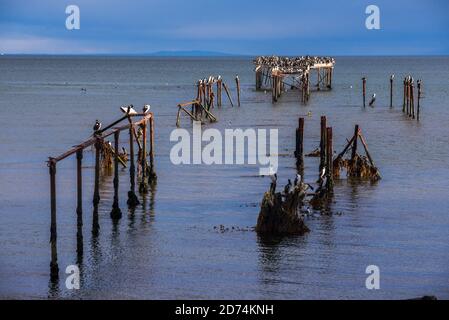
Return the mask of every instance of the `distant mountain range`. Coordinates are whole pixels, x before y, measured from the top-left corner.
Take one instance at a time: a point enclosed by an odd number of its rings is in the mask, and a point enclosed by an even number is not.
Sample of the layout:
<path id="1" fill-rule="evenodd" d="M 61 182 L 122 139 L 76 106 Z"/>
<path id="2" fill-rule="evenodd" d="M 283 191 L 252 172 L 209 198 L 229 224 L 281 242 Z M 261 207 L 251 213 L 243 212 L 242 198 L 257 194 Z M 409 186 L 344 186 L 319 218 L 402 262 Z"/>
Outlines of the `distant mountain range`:
<path id="1" fill-rule="evenodd" d="M 191 51 L 158 51 L 153 53 L 147 54 L 150 56 L 171 57 L 230 57 L 245 56 L 243 55 L 237 54 L 233 54 L 221 52 L 209 51 L 193 50 L 189 50 Z"/>

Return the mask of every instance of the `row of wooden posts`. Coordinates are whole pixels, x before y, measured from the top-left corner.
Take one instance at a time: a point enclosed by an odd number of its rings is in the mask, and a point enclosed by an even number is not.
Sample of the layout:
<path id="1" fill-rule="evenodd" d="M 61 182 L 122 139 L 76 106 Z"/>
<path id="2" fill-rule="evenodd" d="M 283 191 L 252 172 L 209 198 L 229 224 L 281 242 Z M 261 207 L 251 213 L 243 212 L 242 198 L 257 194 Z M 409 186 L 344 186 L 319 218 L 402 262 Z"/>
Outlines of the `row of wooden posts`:
<path id="1" fill-rule="evenodd" d="M 76 153 L 77 181 L 77 206 L 76 210 L 77 218 L 77 247 L 78 255 L 82 254 L 82 238 L 83 214 L 82 201 L 83 197 L 82 184 L 82 165 L 83 153 L 85 149 L 93 145 L 95 148 L 95 165 L 94 182 L 92 232 L 95 237 L 99 234 L 98 207 L 100 200 L 100 158 L 104 145 L 104 139 L 110 136 L 114 135 L 114 177 L 113 181 L 114 189 L 114 195 L 111 213 L 110 214 L 112 219 L 116 220 L 121 218 L 122 214 L 119 204 L 119 172 L 118 168 L 120 160 L 119 149 L 119 143 L 120 131 L 129 130 L 130 188 L 127 203 L 130 208 L 136 207 L 139 203 L 138 198 L 135 193 L 136 179 L 136 168 L 135 164 L 134 143 L 137 143 L 139 150 L 139 155 L 138 160 L 142 168 L 139 189 L 140 193 L 148 193 L 148 184 L 155 183 L 157 177 L 154 168 L 154 117 L 152 112 L 140 114 L 127 114 L 102 129 L 95 131 L 91 138 L 76 146 L 64 153 L 56 157 L 50 157 L 47 163 L 49 168 L 50 178 L 51 217 L 50 236 L 51 251 L 50 274 L 52 280 L 58 280 L 59 274 L 57 247 L 56 182 L 57 163 Z M 150 144 L 149 153 L 149 164 L 147 160 L 147 144 L 148 126 L 149 128 L 149 140 Z M 137 125 L 142 129 L 142 141 L 140 141 L 136 130 Z M 114 127 L 123 120 L 128 120 L 128 124 L 118 127 Z M 139 116 L 143 118 L 133 123 L 132 118 Z"/>
<path id="2" fill-rule="evenodd" d="M 222 92 L 223 88 L 232 107 L 234 107 L 231 93 L 229 88 L 220 76 L 216 77 L 211 76 L 197 82 L 197 89 L 196 98 L 191 101 L 179 103 L 177 106 L 178 108 L 176 126 L 180 127 L 180 118 L 181 112 L 183 112 L 190 117 L 192 121 L 199 121 L 208 120 L 211 122 L 215 122 L 219 120 L 210 110 L 216 106 L 221 108 L 222 104 Z M 240 108 L 241 103 L 240 82 L 238 74 L 235 78 L 237 97 L 237 104 Z M 214 85 L 216 85 L 216 90 L 214 93 Z M 186 108 L 190 106 L 190 111 Z"/>
<path id="3" fill-rule="evenodd" d="M 329 190 L 331 190 L 333 186 L 333 131 L 332 127 L 327 127 L 327 120 L 326 116 L 321 116 L 320 123 L 320 138 L 319 153 L 320 157 L 319 172 L 321 173 L 322 169 L 325 168 L 326 178 L 326 183 L 327 183 L 325 187 Z M 298 120 L 298 127 L 296 130 L 296 143 L 294 155 L 295 155 L 297 168 L 299 172 L 303 172 L 304 168 L 304 118 L 300 117 Z"/>
<path id="4" fill-rule="evenodd" d="M 408 116 L 413 119 L 420 120 L 420 114 L 422 94 L 422 80 L 417 80 L 417 104 L 415 107 L 415 88 L 414 79 L 410 76 L 406 76 L 403 81 L 403 104 L 402 111 Z M 393 108 L 393 97 L 394 75 L 390 75 L 390 108 Z M 363 106 L 366 107 L 366 77 L 362 77 L 362 84 Z"/>

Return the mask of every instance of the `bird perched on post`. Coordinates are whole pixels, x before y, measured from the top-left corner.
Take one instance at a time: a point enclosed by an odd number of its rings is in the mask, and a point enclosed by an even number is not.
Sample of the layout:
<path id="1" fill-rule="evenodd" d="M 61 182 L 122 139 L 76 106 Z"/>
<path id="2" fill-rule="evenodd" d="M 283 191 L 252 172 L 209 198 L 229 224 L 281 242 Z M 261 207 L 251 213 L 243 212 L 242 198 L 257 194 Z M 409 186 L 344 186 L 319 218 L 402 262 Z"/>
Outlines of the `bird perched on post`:
<path id="1" fill-rule="evenodd" d="M 288 182 L 287 184 L 284 188 L 284 194 L 287 195 L 290 191 L 292 184 L 291 180 L 289 179 L 288 178 Z"/>
<path id="2" fill-rule="evenodd" d="M 101 128 L 102 126 L 101 122 L 98 121 L 100 120 L 96 120 L 95 125 L 93 127 L 94 132 L 98 132 Z"/>
<path id="3" fill-rule="evenodd" d="M 297 184 L 301 182 L 301 175 L 299 174 L 297 174 L 295 179 L 294 182 L 294 186 L 295 186 L 299 185 Z"/>
<path id="4" fill-rule="evenodd" d="M 372 96 L 370 103 L 369 101 L 369 106 L 372 106 L 374 103 L 376 99 L 376 94 L 375 92 Z"/>
<path id="5" fill-rule="evenodd" d="M 121 111 L 126 114 L 129 115 L 137 114 L 137 112 L 133 109 L 133 105 L 131 105 L 124 107 L 120 107 Z"/>
<path id="6" fill-rule="evenodd" d="M 149 104 L 145 104 L 147 105 L 144 105 L 143 109 L 143 113 L 146 114 L 148 111 L 149 113 L 149 111 L 151 107 Z"/>

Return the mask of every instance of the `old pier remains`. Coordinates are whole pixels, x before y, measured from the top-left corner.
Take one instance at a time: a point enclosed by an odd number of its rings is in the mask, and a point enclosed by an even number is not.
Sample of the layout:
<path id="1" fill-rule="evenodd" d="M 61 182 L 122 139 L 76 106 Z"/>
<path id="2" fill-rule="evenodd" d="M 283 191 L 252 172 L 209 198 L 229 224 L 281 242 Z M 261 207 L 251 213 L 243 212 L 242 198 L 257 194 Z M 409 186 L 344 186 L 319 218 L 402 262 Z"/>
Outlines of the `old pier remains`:
<path id="1" fill-rule="evenodd" d="M 317 91 L 325 89 L 332 89 L 332 79 L 335 59 L 331 57 L 320 57 L 310 56 L 290 57 L 268 56 L 261 56 L 254 59 L 256 79 L 256 90 L 261 90 L 270 87 L 272 94 L 272 101 L 276 102 L 286 90 L 286 88 L 295 89 L 299 89 L 301 96 L 301 100 L 304 104 L 309 100 L 311 89 L 311 75 L 313 70 L 316 70 L 316 82 L 315 86 Z"/>
<path id="2" fill-rule="evenodd" d="M 57 280 L 59 272 L 57 248 L 57 203 L 56 176 L 58 163 L 76 154 L 77 186 L 77 205 L 76 209 L 77 219 L 77 247 L 78 255 L 82 255 L 82 238 L 83 214 L 82 201 L 83 197 L 82 184 L 82 163 L 84 150 L 91 146 L 95 146 L 95 159 L 93 205 L 92 230 L 93 235 L 98 235 L 99 231 L 98 214 L 98 207 L 100 200 L 100 183 L 101 165 L 105 168 L 111 166 L 111 157 L 113 157 L 114 169 L 114 194 L 112 207 L 110 215 L 112 219 L 116 220 L 121 218 L 122 213 L 119 206 L 119 163 L 124 167 L 129 159 L 130 188 L 127 203 L 130 208 L 137 206 L 140 201 L 135 193 L 136 175 L 134 144 L 137 143 L 139 152 L 137 158 L 141 173 L 139 189 L 142 193 L 148 191 L 148 184 L 154 184 L 157 178 L 154 168 L 154 118 L 153 113 L 148 111 L 150 106 L 145 105 L 143 113 L 136 112 L 131 105 L 120 109 L 125 113 L 122 117 L 103 128 L 98 119 L 95 125 L 93 135 L 87 140 L 73 147 L 59 156 L 49 158 L 47 164 L 49 168 L 50 180 L 51 219 L 50 232 L 51 255 L 50 272 L 51 280 Z M 122 131 L 129 131 L 129 153 L 124 149 L 120 154 L 119 149 L 120 135 Z M 113 135 L 114 143 L 108 143 L 105 139 Z M 147 153 L 147 136 L 149 132 L 150 149 Z M 128 124 L 116 127 L 119 123 L 127 120 Z M 134 122 L 134 118 L 140 118 Z"/>

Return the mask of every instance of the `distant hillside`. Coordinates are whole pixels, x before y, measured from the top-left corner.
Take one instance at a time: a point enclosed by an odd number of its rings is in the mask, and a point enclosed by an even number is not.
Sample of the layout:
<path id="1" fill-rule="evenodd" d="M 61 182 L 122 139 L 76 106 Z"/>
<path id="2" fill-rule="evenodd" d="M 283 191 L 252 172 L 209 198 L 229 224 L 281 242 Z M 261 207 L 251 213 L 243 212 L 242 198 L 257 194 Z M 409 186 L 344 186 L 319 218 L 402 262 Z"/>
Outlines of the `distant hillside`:
<path id="1" fill-rule="evenodd" d="M 152 53 L 148 54 L 151 56 L 172 57 L 180 57 L 178 56 L 187 57 L 226 57 L 239 56 L 241 55 L 220 52 L 208 51 L 193 50 L 189 51 L 159 51 Z"/>

